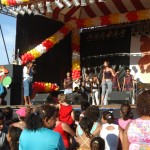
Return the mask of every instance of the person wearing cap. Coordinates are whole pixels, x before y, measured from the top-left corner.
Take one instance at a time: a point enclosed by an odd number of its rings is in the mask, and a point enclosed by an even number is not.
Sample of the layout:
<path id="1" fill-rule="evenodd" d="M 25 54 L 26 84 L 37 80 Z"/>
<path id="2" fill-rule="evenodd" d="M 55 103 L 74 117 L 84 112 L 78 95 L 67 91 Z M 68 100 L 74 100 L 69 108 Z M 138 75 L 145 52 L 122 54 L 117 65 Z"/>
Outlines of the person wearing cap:
<path id="1" fill-rule="evenodd" d="M 29 60 L 23 68 L 23 82 L 24 96 L 24 101 L 25 105 L 31 105 L 31 101 L 32 87 L 33 73 L 33 63 L 30 61 Z"/>
<path id="2" fill-rule="evenodd" d="M 18 114 L 19 122 L 14 123 L 11 125 L 19 128 L 23 130 L 26 126 L 25 121 L 25 119 L 27 115 L 27 108 L 25 107 L 23 107 L 19 109 L 16 111 L 17 116 Z"/>

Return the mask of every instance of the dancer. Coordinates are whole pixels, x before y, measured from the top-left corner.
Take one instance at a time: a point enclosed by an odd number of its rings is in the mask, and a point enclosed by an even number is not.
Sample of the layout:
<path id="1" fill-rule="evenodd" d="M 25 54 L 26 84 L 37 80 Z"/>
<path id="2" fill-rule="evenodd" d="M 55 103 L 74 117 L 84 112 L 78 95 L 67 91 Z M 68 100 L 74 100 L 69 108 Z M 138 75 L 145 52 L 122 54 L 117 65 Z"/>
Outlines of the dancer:
<path id="1" fill-rule="evenodd" d="M 92 87 L 91 86 L 92 89 L 92 105 L 99 105 L 100 102 L 99 97 L 99 80 L 96 75 L 93 76 L 92 85 L 91 83 Z"/>
<path id="2" fill-rule="evenodd" d="M 107 104 L 107 100 L 108 94 L 112 92 L 112 77 L 115 77 L 118 73 L 119 72 L 114 73 L 112 68 L 110 67 L 109 66 L 109 61 L 105 61 L 103 66 L 103 70 L 102 83 L 101 82 L 102 88 L 101 103 L 101 105 L 105 105 Z"/>
<path id="3" fill-rule="evenodd" d="M 29 61 L 28 61 L 24 67 L 23 70 L 23 83 L 24 95 L 24 99 L 25 105 L 31 105 L 31 101 L 32 87 L 33 73 L 34 73 L 33 66 L 33 62 Z"/>
<path id="4" fill-rule="evenodd" d="M 113 77 L 112 75 L 112 91 L 120 91 L 121 90 L 120 83 L 118 77 L 118 73 L 117 75 Z M 114 74 L 115 74 L 115 70 L 113 69 Z"/>
<path id="5" fill-rule="evenodd" d="M 133 91 L 134 84 L 134 80 L 133 75 L 130 74 L 130 69 L 126 69 L 126 74 L 123 81 L 123 87 L 122 91 Z"/>
<path id="6" fill-rule="evenodd" d="M 84 81 L 82 82 L 82 86 L 84 90 L 84 92 L 87 96 L 88 97 L 88 101 L 90 104 L 91 94 L 91 82 L 89 76 L 90 75 L 86 75 L 86 77 Z"/>
<path id="7" fill-rule="evenodd" d="M 70 72 L 67 72 L 66 76 L 67 74 L 67 78 L 64 79 L 64 87 L 65 89 L 64 94 L 68 94 L 72 93 L 72 78 L 70 76 Z"/>

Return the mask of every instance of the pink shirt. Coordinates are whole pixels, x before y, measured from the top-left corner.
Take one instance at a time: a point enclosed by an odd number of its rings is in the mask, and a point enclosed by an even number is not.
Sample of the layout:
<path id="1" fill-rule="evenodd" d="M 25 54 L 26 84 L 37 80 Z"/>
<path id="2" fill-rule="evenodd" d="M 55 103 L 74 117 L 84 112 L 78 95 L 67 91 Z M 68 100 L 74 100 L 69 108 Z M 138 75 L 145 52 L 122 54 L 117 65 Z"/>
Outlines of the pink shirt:
<path id="1" fill-rule="evenodd" d="M 123 129 L 125 129 L 127 125 L 131 120 L 131 119 L 126 120 L 120 119 L 118 119 L 118 125 Z"/>
<path id="2" fill-rule="evenodd" d="M 149 150 L 150 148 L 150 120 L 143 120 L 139 118 L 131 121 L 127 132 L 128 138 L 129 144 L 130 142 L 129 150 Z"/>

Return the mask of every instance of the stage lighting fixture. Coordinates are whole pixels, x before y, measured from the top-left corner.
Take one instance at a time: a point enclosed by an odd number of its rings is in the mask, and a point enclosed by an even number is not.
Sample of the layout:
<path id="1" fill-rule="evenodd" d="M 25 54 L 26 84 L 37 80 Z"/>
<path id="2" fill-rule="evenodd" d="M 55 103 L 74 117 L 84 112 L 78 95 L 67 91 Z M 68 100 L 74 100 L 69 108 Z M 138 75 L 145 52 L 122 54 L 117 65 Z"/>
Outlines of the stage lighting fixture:
<path id="1" fill-rule="evenodd" d="M 19 14 L 24 15 L 25 13 L 25 12 L 20 5 L 19 8 L 18 6 L 16 10 Z"/>
<path id="2" fill-rule="evenodd" d="M 59 0 L 55 0 L 54 2 L 61 10 L 64 6 Z"/>
<path id="3" fill-rule="evenodd" d="M 89 3 L 93 4 L 94 2 L 95 4 L 95 0 L 89 0 Z"/>
<path id="4" fill-rule="evenodd" d="M 14 10 L 14 7 L 13 9 L 9 9 L 9 13 L 10 13 L 15 16 L 19 15 L 18 14 L 18 12 Z"/>
<path id="5" fill-rule="evenodd" d="M 62 0 L 65 5 L 69 8 L 72 6 L 71 2 L 68 0 Z"/>
<path id="6" fill-rule="evenodd" d="M 45 12 L 44 5 L 43 3 L 38 3 L 38 7 L 40 11 L 41 15 L 42 14 Z"/>
<path id="7" fill-rule="evenodd" d="M 32 12 L 28 7 L 28 4 L 27 6 L 23 6 L 23 10 L 30 15 Z"/>
<path id="8" fill-rule="evenodd" d="M 52 5 L 50 1 L 46 1 L 47 13 L 49 13 L 53 12 L 52 7 Z"/>
<path id="9" fill-rule="evenodd" d="M 34 4 L 33 3 L 30 7 L 32 11 L 34 14 L 34 15 L 38 15 L 39 13 L 40 12 L 36 9 L 36 5 Z"/>
<path id="10" fill-rule="evenodd" d="M 73 2 L 76 7 L 80 5 L 79 1 L 77 0 L 73 0 Z"/>
<path id="11" fill-rule="evenodd" d="M 87 6 L 86 0 L 81 0 L 81 6 Z"/>

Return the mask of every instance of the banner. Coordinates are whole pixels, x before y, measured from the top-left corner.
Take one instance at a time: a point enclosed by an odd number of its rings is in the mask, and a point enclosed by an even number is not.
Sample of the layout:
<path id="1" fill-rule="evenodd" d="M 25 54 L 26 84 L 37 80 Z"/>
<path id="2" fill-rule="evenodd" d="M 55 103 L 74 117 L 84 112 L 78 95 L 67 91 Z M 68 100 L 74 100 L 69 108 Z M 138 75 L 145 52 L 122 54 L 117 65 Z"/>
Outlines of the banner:
<path id="1" fill-rule="evenodd" d="M 150 35 L 139 35 L 135 36 L 132 36 L 131 39 L 130 56 L 130 64 L 131 74 L 135 77 L 133 78 L 138 79 L 143 83 L 150 83 Z"/>

